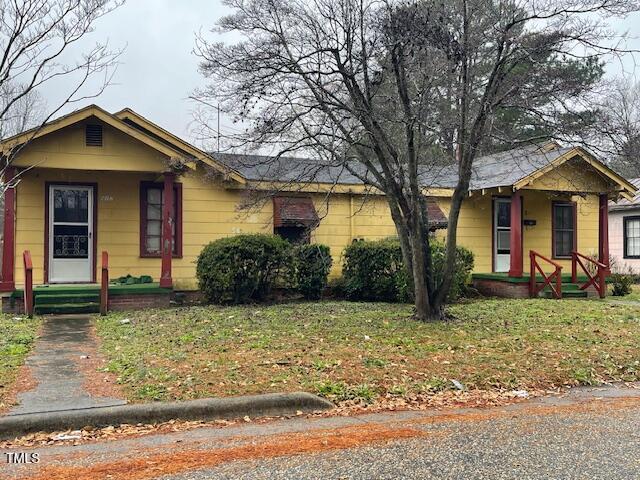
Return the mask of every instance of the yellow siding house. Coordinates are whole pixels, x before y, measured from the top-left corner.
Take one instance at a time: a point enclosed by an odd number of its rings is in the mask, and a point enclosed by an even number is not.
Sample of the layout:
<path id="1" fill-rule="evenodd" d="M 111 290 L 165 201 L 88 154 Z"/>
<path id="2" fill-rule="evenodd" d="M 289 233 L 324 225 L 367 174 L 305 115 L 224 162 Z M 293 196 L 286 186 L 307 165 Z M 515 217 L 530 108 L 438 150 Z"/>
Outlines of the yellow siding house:
<path id="1" fill-rule="evenodd" d="M 18 151 L 11 164 L 4 168 L 4 178 L 9 187 L 5 196 L 1 287 L 4 309 L 20 309 L 26 271 L 43 300 L 50 286 L 68 287 L 72 295 L 90 297 L 108 271 L 110 278 L 149 276 L 153 282 L 149 298 L 170 298 L 169 292 L 196 291 L 195 261 L 203 246 L 216 238 L 250 232 L 277 233 L 294 240 L 313 227 L 310 240 L 329 245 L 335 261 L 332 276 L 340 275 L 341 251 L 356 238 L 376 239 L 396 235 L 384 197 L 368 191 L 357 178 L 336 174 L 333 167 L 301 159 L 285 158 L 265 169 L 260 157 L 203 152 L 129 109 L 112 114 L 92 105 L 55 120 L 38 129 L 2 141 L 3 155 Z M 576 263 L 575 252 L 607 262 L 606 202 L 633 195 L 636 188 L 582 149 L 549 144 L 479 159 L 469 195 L 462 208 L 458 233 L 459 243 L 474 251 L 477 286 L 495 294 L 503 287 L 522 293 L 522 284 L 528 287 L 529 251 L 535 252 L 542 271 L 556 263 L 568 272 Z M 429 179 L 432 230 L 445 228 L 450 196 L 456 179 L 450 171 Z M 150 304 L 131 298 L 133 287 L 109 298 L 123 308 Z M 275 183 L 280 193 L 247 209 L 239 208 L 251 201 L 251 192 L 272 190 Z M 32 268 L 25 268 L 25 252 L 29 252 Z M 102 252 L 108 253 L 108 268 L 103 268 Z M 313 183 L 303 182 L 313 169 Z"/>

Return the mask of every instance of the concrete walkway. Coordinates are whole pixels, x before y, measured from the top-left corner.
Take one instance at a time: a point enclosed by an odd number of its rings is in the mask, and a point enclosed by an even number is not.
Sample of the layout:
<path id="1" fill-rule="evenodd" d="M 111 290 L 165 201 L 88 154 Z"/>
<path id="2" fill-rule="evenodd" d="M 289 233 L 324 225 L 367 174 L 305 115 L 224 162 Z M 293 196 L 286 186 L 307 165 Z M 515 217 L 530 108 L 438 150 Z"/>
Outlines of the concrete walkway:
<path id="1" fill-rule="evenodd" d="M 7 414 L 16 415 L 109 406 L 123 405 L 127 402 L 118 398 L 102 397 L 93 397 L 82 388 L 85 378 L 77 366 L 82 359 L 96 350 L 96 344 L 91 334 L 92 318 L 86 315 L 73 315 L 68 316 L 53 316 L 45 318 L 41 336 L 37 339 L 35 349 L 27 359 L 26 363 L 37 385 L 35 389 L 17 395 L 19 404 Z"/>

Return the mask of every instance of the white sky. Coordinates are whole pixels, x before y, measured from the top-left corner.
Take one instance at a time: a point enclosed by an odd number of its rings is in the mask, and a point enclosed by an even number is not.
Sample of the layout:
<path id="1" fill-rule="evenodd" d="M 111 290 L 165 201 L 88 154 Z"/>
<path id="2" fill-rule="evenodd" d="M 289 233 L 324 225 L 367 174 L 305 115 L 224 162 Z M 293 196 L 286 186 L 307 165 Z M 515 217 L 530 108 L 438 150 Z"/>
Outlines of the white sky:
<path id="1" fill-rule="evenodd" d="M 187 140 L 193 140 L 189 134 L 189 125 L 192 120 L 191 111 L 194 105 L 186 98 L 196 87 L 204 85 L 204 80 L 197 71 L 198 60 L 192 52 L 196 32 L 209 30 L 226 11 L 219 0 L 128 0 L 126 4 L 97 22 L 95 30 L 78 48 L 86 49 L 96 42 L 108 40 L 113 49 L 127 46 L 114 79 L 115 84 L 93 102 L 112 112 L 128 106 L 156 123 Z M 614 25 L 622 31 L 629 31 L 630 35 L 640 37 L 640 14 Z M 50 85 L 41 92 L 49 104 L 53 105 L 64 89 L 64 84 Z M 623 66 L 613 63 L 609 68 L 609 73 L 617 73 L 623 68 L 627 74 L 633 73 L 635 65 L 632 59 L 627 59 Z M 232 125 L 223 119 L 221 129 L 223 133 Z M 640 49 L 640 41 L 635 40 L 629 45 Z M 85 105 L 74 105 L 70 110 Z"/>

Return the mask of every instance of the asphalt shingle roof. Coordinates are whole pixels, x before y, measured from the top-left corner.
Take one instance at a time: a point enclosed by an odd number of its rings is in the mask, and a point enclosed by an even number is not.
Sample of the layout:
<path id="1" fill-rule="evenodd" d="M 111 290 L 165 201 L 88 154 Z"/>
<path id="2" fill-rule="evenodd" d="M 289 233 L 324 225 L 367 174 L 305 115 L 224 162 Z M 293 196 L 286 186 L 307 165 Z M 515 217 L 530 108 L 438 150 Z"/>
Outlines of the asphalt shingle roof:
<path id="1" fill-rule="evenodd" d="M 615 203 L 610 202 L 610 210 L 614 211 L 619 210 L 635 209 L 640 208 L 640 190 L 634 196 L 632 201 L 622 198 Z M 640 182 L 640 178 L 636 178 L 627 180 L 631 183 L 636 187 L 640 189 Z"/>
<path id="2" fill-rule="evenodd" d="M 266 156 L 224 153 L 211 153 L 212 157 L 252 181 L 305 182 L 348 184 L 362 184 L 361 179 L 349 172 L 339 161 L 334 164 L 307 158 L 293 157 L 282 157 L 278 158 Z M 539 146 L 533 145 L 478 158 L 474 163 L 470 185 L 471 190 L 512 185 L 549 164 L 572 149 L 565 147 L 543 150 Z M 424 166 L 420 176 L 422 185 L 437 188 L 454 188 L 457 182 L 457 165 L 446 166 Z M 371 176 L 360 162 L 350 162 L 350 168 L 364 176 Z"/>

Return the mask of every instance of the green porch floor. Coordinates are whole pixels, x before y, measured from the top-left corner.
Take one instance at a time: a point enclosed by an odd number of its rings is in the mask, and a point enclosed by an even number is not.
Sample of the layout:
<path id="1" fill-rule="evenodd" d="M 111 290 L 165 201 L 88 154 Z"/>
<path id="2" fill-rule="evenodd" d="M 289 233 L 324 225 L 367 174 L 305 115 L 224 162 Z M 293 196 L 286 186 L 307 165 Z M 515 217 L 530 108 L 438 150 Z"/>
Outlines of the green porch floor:
<path id="1" fill-rule="evenodd" d="M 528 283 L 530 279 L 530 275 L 526 274 L 521 277 L 509 277 L 507 272 L 503 273 L 476 273 L 472 274 L 472 279 L 485 280 L 491 280 L 509 283 Z M 562 283 L 571 283 L 572 281 L 570 272 L 561 274 Z M 588 279 L 586 275 L 577 275 L 577 283 L 585 283 Z M 543 282 L 544 280 L 541 275 L 536 275 L 536 281 Z"/>
<path id="2" fill-rule="evenodd" d="M 100 311 L 100 284 L 58 284 L 54 285 L 35 285 L 33 295 L 34 311 L 37 314 L 96 313 Z M 156 283 L 130 285 L 116 284 L 109 285 L 109 297 L 114 297 L 128 295 L 169 295 L 173 290 L 162 288 Z M 11 296 L 12 301 L 23 297 L 24 289 L 16 289 Z"/>
<path id="3" fill-rule="evenodd" d="M 39 295 L 55 295 L 78 294 L 94 294 L 100 292 L 100 284 L 56 284 L 54 285 L 40 285 L 34 286 L 34 296 Z M 156 294 L 171 293 L 172 289 L 161 288 L 158 283 L 148 283 L 146 284 L 136 284 L 132 285 L 114 284 L 109 284 L 109 295 L 127 295 Z M 12 297 L 21 297 L 25 294 L 23 289 L 17 289 L 12 293 Z"/>

